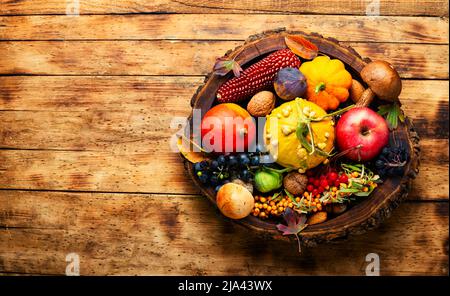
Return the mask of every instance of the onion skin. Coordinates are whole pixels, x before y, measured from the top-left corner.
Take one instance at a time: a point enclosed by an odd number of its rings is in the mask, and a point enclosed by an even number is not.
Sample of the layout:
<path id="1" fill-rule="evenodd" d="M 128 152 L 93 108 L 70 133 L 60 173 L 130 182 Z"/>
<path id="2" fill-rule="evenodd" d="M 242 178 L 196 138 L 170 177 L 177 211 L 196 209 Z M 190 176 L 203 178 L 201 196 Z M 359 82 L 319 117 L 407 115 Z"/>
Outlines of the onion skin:
<path id="1" fill-rule="evenodd" d="M 234 183 L 227 183 L 221 187 L 216 196 L 216 202 L 218 207 L 222 214 L 229 218 L 234 219 L 241 219 L 247 217 L 251 212 L 254 207 L 254 200 L 253 196 L 246 188 L 241 185 Z"/>
<path id="2" fill-rule="evenodd" d="M 277 74 L 274 81 L 274 88 L 277 94 L 281 99 L 289 101 L 294 99 L 298 97 L 302 97 L 306 92 L 307 88 L 307 84 L 305 76 L 296 68 L 282 68 Z"/>

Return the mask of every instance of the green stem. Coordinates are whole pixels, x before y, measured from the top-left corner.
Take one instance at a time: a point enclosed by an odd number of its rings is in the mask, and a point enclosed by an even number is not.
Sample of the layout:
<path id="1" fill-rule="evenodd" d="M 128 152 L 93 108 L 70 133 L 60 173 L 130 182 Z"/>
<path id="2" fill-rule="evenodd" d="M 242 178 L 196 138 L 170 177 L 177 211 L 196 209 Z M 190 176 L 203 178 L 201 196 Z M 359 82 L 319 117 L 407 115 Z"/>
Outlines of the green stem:
<path id="1" fill-rule="evenodd" d="M 324 82 L 320 82 L 320 83 L 316 85 L 315 90 L 315 92 L 316 94 L 320 92 L 321 91 L 325 90 L 326 86 Z"/>
<path id="2" fill-rule="evenodd" d="M 296 100 L 296 104 L 298 115 L 299 113 L 299 118 L 297 127 L 296 131 L 296 135 L 303 147 L 311 154 L 315 153 L 315 152 L 322 156 L 327 157 L 331 155 L 315 147 L 314 142 L 314 138 L 312 133 L 312 129 L 310 124 L 312 120 L 311 118 L 307 118 L 304 116 L 299 104 L 299 100 L 302 100 L 297 98 Z M 312 146 L 306 138 L 306 133 L 307 133 L 309 132 L 311 139 Z"/>
<path id="3" fill-rule="evenodd" d="M 321 117 L 313 119 L 311 119 L 311 121 L 316 122 L 324 120 L 325 118 L 335 116 L 345 112 L 355 107 L 356 105 L 354 104 L 349 106 L 348 106 L 344 108 L 331 113 L 325 115 Z"/>
<path id="4" fill-rule="evenodd" d="M 293 169 L 293 168 L 277 169 L 272 168 L 268 167 L 264 167 L 264 169 L 279 173 L 279 174 L 283 174 L 283 173 L 292 171 Z"/>
<path id="5" fill-rule="evenodd" d="M 315 150 L 315 145 L 314 138 L 311 127 L 311 124 L 308 122 L 307 124 L 308 132 L 310 136 L 311 140 L 311 146 L 312 146 L 310 154 L 314 154 Z"/>

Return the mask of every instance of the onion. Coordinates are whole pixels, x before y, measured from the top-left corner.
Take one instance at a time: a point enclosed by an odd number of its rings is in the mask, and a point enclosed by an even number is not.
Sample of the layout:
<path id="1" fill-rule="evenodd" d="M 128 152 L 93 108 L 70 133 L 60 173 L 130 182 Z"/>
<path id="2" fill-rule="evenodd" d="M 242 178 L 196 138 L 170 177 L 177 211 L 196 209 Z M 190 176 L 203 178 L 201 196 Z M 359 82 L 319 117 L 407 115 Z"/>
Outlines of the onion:
<path id="1" fill-rule="evenodd" d="M 234 219 L 240 219 L 244 218 L 249 215 L 254 207 L 254 199 L 252 194 L 246 188 L 241 185 L 234 183 L 227 183 L 221 187 L 217 193 L 216 198 L 217 205 L 220 211 L 227 217 Z"/>

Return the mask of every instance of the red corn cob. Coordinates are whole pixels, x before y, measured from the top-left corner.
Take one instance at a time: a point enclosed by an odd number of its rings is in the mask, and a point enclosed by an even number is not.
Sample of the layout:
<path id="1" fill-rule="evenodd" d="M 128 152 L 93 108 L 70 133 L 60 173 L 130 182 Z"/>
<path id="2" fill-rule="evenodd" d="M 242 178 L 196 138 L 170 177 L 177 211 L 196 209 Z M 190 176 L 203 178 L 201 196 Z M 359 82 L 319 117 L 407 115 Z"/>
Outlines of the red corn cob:
<path id="1" fill-rule="evenodd" d="M 217 98 L 220 103 L 233 102 L 238 102 L 252 96 L 258 92 L 267 88 L 272 84 L 276 74 L 280 69 L 288 67 L 300 67 L 301 61 L 290 49 L 282 49 L 275 52 L 258 62 L 252 65 L 241 73 L 240 77 L 234 77 L 222 85 L 217 92 Z"/>

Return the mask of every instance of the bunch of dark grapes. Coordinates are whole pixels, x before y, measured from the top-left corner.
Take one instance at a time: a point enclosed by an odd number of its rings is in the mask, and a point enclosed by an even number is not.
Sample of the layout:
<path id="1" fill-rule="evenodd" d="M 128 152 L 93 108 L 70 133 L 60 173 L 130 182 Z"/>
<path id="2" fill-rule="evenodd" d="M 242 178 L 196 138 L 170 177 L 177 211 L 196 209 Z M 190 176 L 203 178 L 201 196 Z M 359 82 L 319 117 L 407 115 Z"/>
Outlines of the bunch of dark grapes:
<path id="1" fill-rule="evenodd" d="M 409 156 L 408 152 L 402 144 L 398 146 L 390 146 L 383 148 L 382 152 L 375 161 L 375 166 L 379 175 L 382 177 L 395 176 L 402 176 L 405 171 L 405 167 L 408 161 Z"/>
<path id="2" fill-rule="evenodd" d="M 208 161 L 205 160 L 200 162 L 195 163 L 193 167 L 194 173 L 201 182 L 206 185 L 215 186 L 216 191 L 218 191 L 220 187 L 234 179 L 240 179 L 245 182 L 251 182 L 253 174 L 252 171 L 260 166 L 260 159 L 261 153 L 257 152 L 255 153 L 241 153 L 233 155 L 223 156 L 225 155 L 220 155 L 216 158 Z"/>

